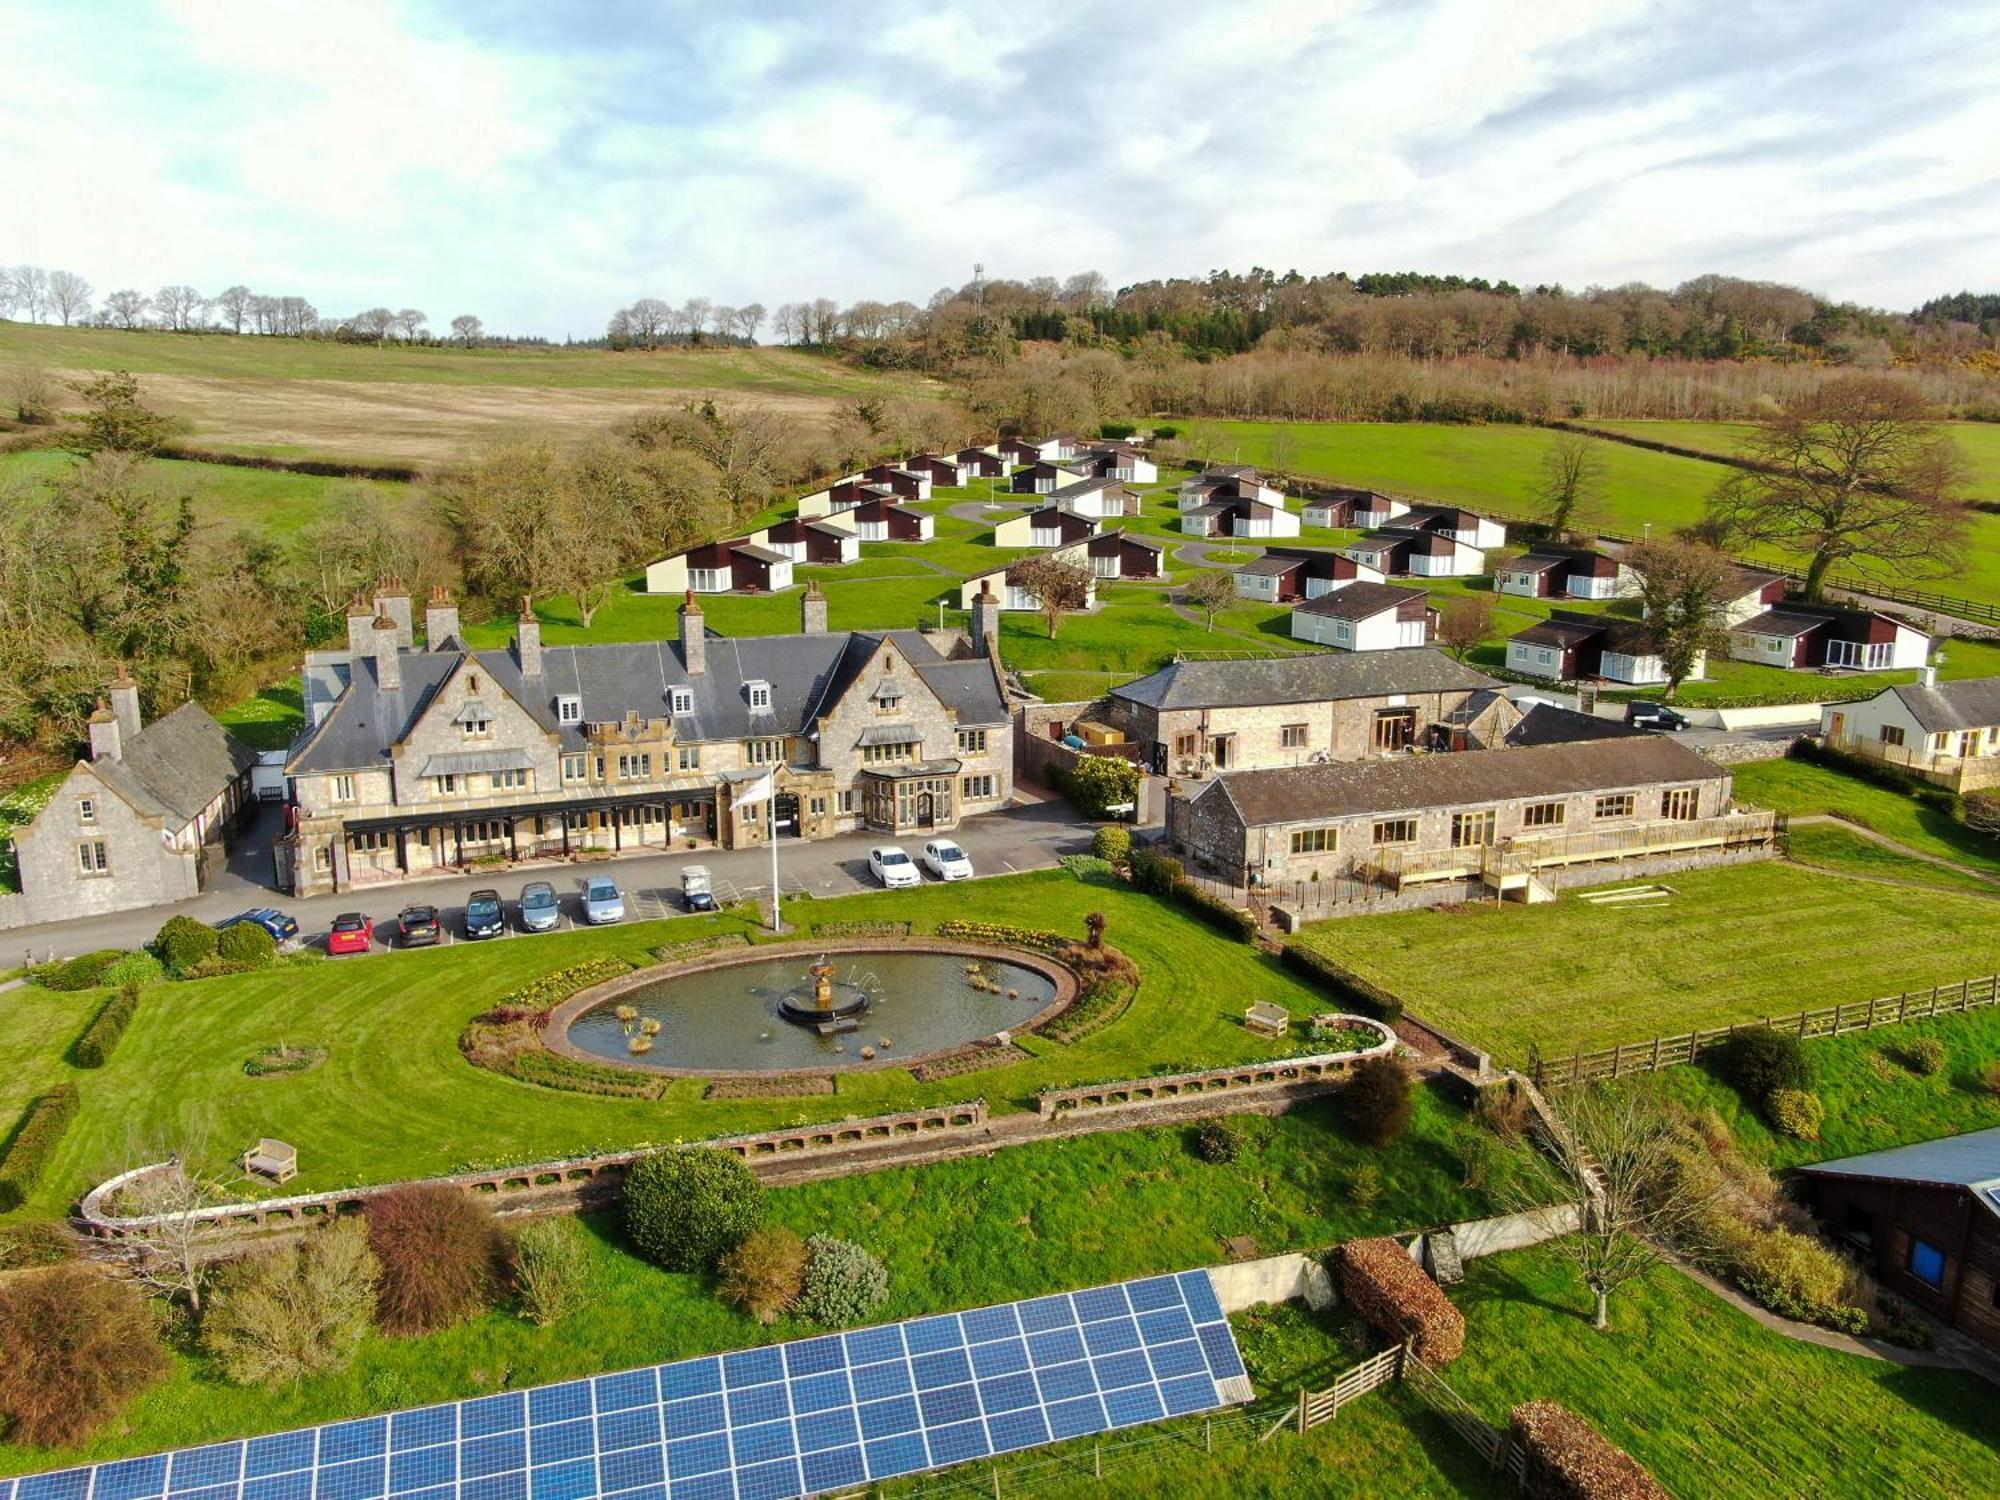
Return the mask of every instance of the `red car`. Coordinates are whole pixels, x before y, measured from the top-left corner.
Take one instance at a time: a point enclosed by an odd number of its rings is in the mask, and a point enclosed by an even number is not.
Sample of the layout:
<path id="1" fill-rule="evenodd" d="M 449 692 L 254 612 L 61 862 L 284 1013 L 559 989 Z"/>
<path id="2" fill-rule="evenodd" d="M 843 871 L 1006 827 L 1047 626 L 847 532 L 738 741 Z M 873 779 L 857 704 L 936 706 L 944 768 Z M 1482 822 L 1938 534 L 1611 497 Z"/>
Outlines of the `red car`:
<path id="1" fill-rule="evenodd" d="M 372 950 L 373 934 L 372 918 L 362 914 L 350 913 L 338 916 L 333 922 L 327 938 L 327 952 L 331 955 L 366 953 Z"/>

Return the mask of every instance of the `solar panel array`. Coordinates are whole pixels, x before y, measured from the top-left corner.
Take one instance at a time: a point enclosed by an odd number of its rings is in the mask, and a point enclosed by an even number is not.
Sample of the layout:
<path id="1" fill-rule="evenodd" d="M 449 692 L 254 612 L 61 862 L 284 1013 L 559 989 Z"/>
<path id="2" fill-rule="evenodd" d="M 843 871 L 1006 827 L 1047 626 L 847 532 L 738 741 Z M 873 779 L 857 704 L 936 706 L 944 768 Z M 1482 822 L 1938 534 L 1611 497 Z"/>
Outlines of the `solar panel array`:
<path id="1" fill-rule="evenodd" d="M 1206 1271 L 1191 1271 L 261 1437 L 1 1481 L 0 1500 L 777 1500 L 856 1485 L 1247 1401 L 1253 1394 L 1231 1331 Z"/>

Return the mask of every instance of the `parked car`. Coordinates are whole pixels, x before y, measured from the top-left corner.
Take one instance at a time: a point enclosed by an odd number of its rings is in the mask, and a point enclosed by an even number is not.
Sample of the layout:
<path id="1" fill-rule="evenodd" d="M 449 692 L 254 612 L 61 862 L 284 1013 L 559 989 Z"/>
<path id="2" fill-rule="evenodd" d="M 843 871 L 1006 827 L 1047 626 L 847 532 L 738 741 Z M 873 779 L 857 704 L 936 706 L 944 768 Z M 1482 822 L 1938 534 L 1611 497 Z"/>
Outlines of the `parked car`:
<path id="1" fill-rule="evenodd" d="M 430 904 L 414 904 L 403 909 L 398 916 L 399 943 L 404 948 L 435 945 L 443 938 L 443 928 L 438 909 Z"/>
<path id="2" fill-rule="evenodd" d="M 545 881 L 533 881 L 524 886 L 520 894 L 520 916 L 523 929 L 529 932 L 541 932 L 554 929 L 560 922 L 561 912 L 559 898 L 552 884 Z"/>
<path id="3" fill-rule="evenodd" d="M 713 894 L 710 872 L 706 866 L 692 865 L 683 869 L 681 877 L 682 900 L 685 909 L 691 913 L 716 911 L 717 903 Z"/>
<path id="4" fill-rule="evenodd" d="M 330 956 L 370 952 L 373 944 L 373 919 L 361 913 L 346 913 L 335 917 L 328 934 L 326 946 Z"/>
<path id="5" fill-rule="evenodd" d="M 281 944 L 296 938 L 300 931 L 298 922 L 290 915 L 273 908 L 266 907 L 248 910 L 214 924 L 218 932 L 240 924 L 250 923 L 263 927 L 277 943 Z"/>
<path id="6" fill-rule="evenodd" d="M 623 920 L 625 913 L 621 892 L 611 877 L 598 875 L 586 878 L 583 891 L 583 913 L 586 922 L 594 925 L 613 923 Z"/>
<path id="7" fill-rule="evenodd" d="M 871 847 L 868 857 L 869 870 L 885 887 L 892 888 L 915 886 L 921 884 L 921 876 L 917 866 L 900 846 Z"/>
<path id="8" fill-rule="evenodd" d="M 470 893 L 465 910 L 465 932 L 468 939 L 482 939 L 500 936 L 504 931 L 504 912 L 500 895 L 495 889 L 481 889 Z"/>
<path id="9" fill-rule="evenodd" d="M 974 871 L 968 856 L 956 843 L 948 839 L 937 839 L 926 842 L 923 849 L 922 862 L 940 879 L 950 881 L 972 878 Z"/>
<path id="10" fill-rule="evenodd" d="M 1624 722 L 1629 726 L 1647 729 L 1677 731 L 1689 728 L 1689 720 L 1685 715 L 1661 703 L 1642 700 L 1634 700 L 1627 703 Z"/>

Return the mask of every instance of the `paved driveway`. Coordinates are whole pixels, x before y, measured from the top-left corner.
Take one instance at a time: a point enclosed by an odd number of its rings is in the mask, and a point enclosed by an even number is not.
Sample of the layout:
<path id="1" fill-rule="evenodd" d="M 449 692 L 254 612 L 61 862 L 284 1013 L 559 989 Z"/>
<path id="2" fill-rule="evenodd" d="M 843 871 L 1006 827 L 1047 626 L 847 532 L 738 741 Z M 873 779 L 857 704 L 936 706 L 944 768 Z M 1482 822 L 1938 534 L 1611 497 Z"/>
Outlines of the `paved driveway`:
<path id="1" fill-rule="evenodd" d="M 232 863 L 231 874 L 200 897 L 179 904 L 0 932 L 0 965 L 74 955 L 104 947 L 136 947 L 151 939 L 169 915 L 185 914 L 210 923 L 252 906 L 274 905 L 296 917 L 310 942 L 318 943 L 335 915 L 356 910 L 372 916 L 385 939 L 402 907 L 416 901 L 440 906 L 448 932 L 461 933 L 464 900 L 475 888 L 498 888 L 506 902 L 509 936 L 519 936 L 515 907 L 520 887 L 539 878 L 555 885 L 563 906 L 565 928 L 580 919 L 579 892 L 584 875 L 610 875 L 625 895 L 629 919 L 650 919 L 679 914 L 680 871 L 690 863 L 708 866 L 719 901 L 769 899 L 771 865 L 768 850 L 692 851 L 622 858 L 582 865 L 555 863 L 506 872 L 406 881 L 305 899 L 286 897 L 250 882 L 253 874 L 269 882 L 268 839 L 260 866 L 253 855 Z M 1078 823 L 1068 803 L 1053 800 L 972 818 L 950 834 L 967 852 L 981 877 L 1052 867 L 1063 854 L 1088 852 L 1093 827 Z M 915 859 L 924 839 L 862 833 L 780 846 L 780 880 L 786 892 L 834 896 L 879 888 L 867 871 L 867 850 L 877 843 L 898 841 Z"/>

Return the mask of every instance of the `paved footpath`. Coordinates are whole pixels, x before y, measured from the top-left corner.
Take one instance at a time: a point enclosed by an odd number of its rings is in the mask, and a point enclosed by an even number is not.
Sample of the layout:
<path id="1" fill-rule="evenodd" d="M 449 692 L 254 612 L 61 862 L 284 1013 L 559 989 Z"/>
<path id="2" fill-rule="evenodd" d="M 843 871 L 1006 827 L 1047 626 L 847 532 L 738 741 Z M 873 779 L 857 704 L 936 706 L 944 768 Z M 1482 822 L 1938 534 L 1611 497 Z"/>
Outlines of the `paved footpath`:
<path id="1" fill-rule="evenodd" d="M 449 934 L 461 933 L 464 901 L 477 888 L 498 888 L 507 906 L 509 938 L 520 938 L 514 905 L 522 884 L 546 879 L 559 890 L 566 929 L 577 922 L 583 876 L 609 874 L 625 894 L 628 919 L 651 919 L 678 915 L 681 869 L 694 863 L 709 867 L 718 901 L 767 899 L 771 880 L 767 848 L 736 851 L 701 850 L 623 857 L 587 863 L 526 864 L 507 872 L 488 871 L 367 886 L 327 896 L 292 899 L 238 877 L 183 903 L 0 932 L 0 968 L 111 947 L 134 948 L 151 939 L 169 915 L 185 914 L 210 923 L 248 908 L 270 904 L 296 917 L 309 943 L 317 947 L 334 916 L 358 910 L 374 918 L 379 932 L 386 932 L 403 906 L 421 901 L 441 908 Z M 946 835 L 963 846 L 980 876 L 990 876 L 1051 867 L 1065 854 L 1088 852 L 1094 828 L 1078 822 L 1067 802 L 1046 801 L 972 818 Z M 826 897 L 880 889 L 867 870 L 867 851 L 876 844 L 900 843 L 915 859 L 924 839 L 859 833 L 780 847 L 780 878 L 786 892 Z"/>

